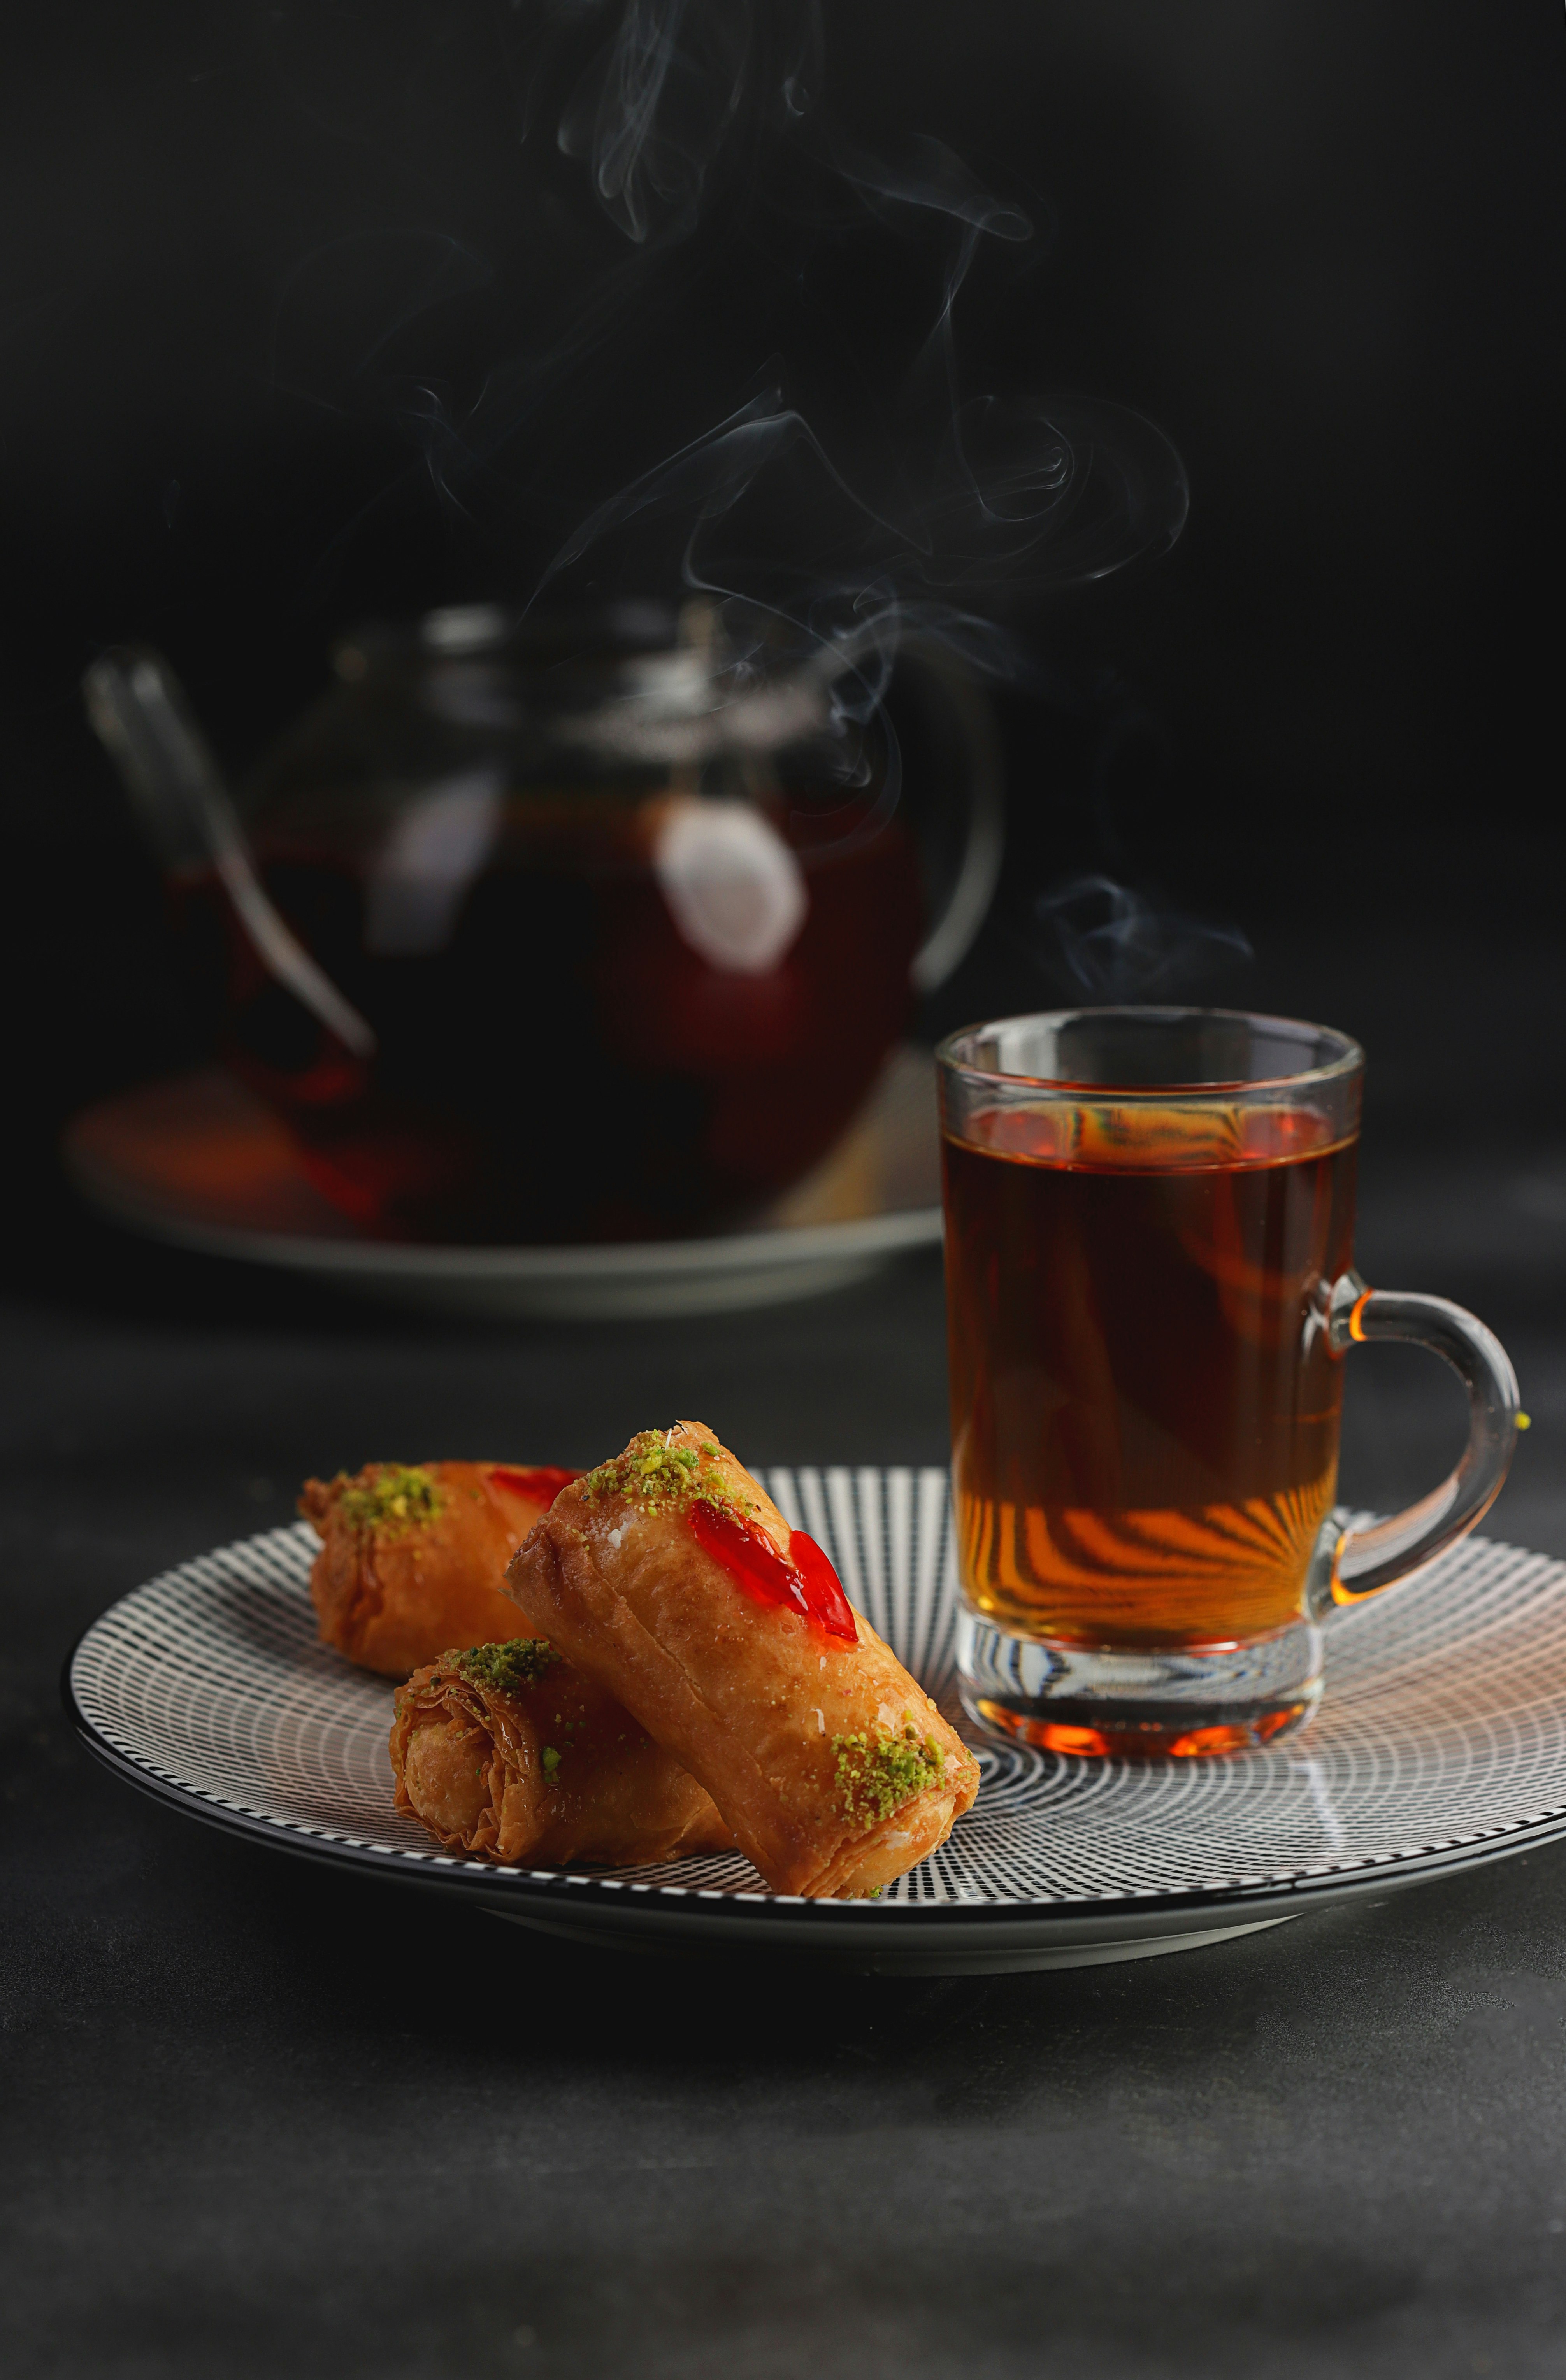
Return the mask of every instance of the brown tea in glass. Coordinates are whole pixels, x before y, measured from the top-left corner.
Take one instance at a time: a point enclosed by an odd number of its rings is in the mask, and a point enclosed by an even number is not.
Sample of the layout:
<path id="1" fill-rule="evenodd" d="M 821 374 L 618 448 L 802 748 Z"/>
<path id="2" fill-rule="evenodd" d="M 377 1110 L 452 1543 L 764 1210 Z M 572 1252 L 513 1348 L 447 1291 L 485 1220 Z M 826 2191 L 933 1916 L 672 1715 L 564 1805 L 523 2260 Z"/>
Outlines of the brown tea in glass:
<path id="1" fill-rule="evenodd" d="M 1115 1138 L 1092 1119 L 1065 1153 L 1050 1117 L 979 1110 L 944 1151 L 957 1519 L 964 1575 L 975 1606 L 1022 1633 L 1099 1645 L 1208 1647 L 1286 1625 L 1297 1613 L 1300 1580 L 1335 1493 L 1342 1372 L 1321 1338 L 1302 1365 L 1299 1340 L 1314 1284 L 1346 1269 L 1352 1250 L 1354 1142 L 1329 1143 L 1322 1118 L 1286 1108 L 1192 1120 L 1174 1111 L 1144 1114 L 1134 1139 Z"/>
<path id="2" fill-rule="evenodd" d="M 964 1603 L 958 1646 L 964 1701 L 978 1721 L 1056 1752 L 1208 1754 L 1259 1746 L 1309 1717 L 1321 1694 L 1322 1619 L 1408 1572 L 1475 1522 L 1503 1480 L 1516 1417 L 1516 1384 L 1503 1353 L 1485 1327 L 1442 1299 L 1369 1291 L 1353 1269 L 1354 1202 L 1363 1058 L 1345 1037 L 1288 1021 L 1196 1010 L 1108 1009 L 1012 1019 L 951 1037 L 941 1055 L 954 1525 Z M 1334 1512 L 1344 1354 L 1351 1342 L 1408 1337 L 1438 1349 L 1470 1385 L 1471 1446 L 1446 1487 L 1397 1520 L 1353 1530 Z"/>

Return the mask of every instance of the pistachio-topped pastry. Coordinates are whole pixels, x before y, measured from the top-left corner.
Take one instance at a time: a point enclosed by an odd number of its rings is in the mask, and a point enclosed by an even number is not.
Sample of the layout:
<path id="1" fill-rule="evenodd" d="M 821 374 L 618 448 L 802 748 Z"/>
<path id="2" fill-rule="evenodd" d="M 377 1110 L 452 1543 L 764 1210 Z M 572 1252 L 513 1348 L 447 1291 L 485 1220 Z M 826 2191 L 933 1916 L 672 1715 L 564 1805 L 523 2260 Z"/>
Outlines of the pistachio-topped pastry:
<path id="1" fill-rule="evenodd" d="M 552 1866 L 580 1861 L 619 1866 L 733 1848 L 733 1837 L 702 1788 L 601 1689 L 571 1670 L 546 1641 L 533 1638 L 447 1652 L 418 1671 L 399 1693 L 389 1743 L 399 1808 L 413 1814 L 445 1848 L 489 1861 Z"/>
<path id="2" fill-rule="evenodd" d="M 505 1563 L 553 1496 L 576 1474 L 489 1463 L 434 1462 L 414 1465 L 384 1462 L 367 1464 L 356 1475 L 306 1482 L 298 1508 L 322 1539 L 310 1581 L 322 1637 L 353 1660 L 380 1673 L 401 1677 L 454 1644 L 478 1645 L 514 1636 L 516 1613 L 501 1591 Z"/>
<path id="3" fill-rule="evenodd" d="M 386 1464 L 367 1466 L 354 1482 L 340 1474 L 333 1485 L 340 1489 L 339 1508 L 345 1520 L 357 1530 L 380 1529 L 385 1536 L 431 1521 L 444 1509 L 447 1493 L 427 1467 Z"/>
<path id="4" fill-rule="evenodd" d="M 476 1646 L 460 1653 L 447 1654 L 443 1658 L 471 1683 L 499 1692 L 515 1694 L 540 1682 L 546 1670 L 561 1658 L 552 1646 L 542 1638 L 521 1638 L 504 1643 Z"/>
<path id="5" fill-rule="evenodd" d="M 613 1695 L 706 1787 L 752 1862 L 777 1891 L 819 1898 L 876 1892 L 940 1844 L 978 1790 L 977 1763 L 931 1701 L 845 1597 L 829 1557 L 806 1533 L 793 1530 L 759 1482 L 703 1424 L 687 1421 L 645 1433 L 557 1498 L 508 1569 L 508 1590 L 530 1625 Z"/>
<path id="6" fill-rule="evenodd" d="M 622 1453 L 585 1474 L 577 1484 L 580 1495 L 590 1503 L 601 1497 L 617 1496 L 632 1499 L 652 1512 L 675 1510 L 699 1500 L 747 1511 L 755 1510 L 754 1500 L 745 1494 L 724 1472 L 722 1449 L 715 1441 L 674 1443 L 674 1427 L 639 1433 Z"/>
<path id="7" fill-rule="evenodd" d="M 948 1755 L 932 1733 L 921 1734 L 909 1717 L 898 1731 L 879 1726 L 872 1735 L 862 1732 L 832 1738 L 844 1817 L 867 1831 L 942 1780 Z"/>

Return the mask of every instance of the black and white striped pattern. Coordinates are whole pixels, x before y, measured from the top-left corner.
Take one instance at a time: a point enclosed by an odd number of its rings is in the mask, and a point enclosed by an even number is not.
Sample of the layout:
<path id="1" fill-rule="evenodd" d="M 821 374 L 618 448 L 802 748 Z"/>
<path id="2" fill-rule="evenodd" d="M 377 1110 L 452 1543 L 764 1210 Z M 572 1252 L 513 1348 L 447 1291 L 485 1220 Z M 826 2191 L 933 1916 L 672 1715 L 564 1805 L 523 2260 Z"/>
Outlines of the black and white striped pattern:
<path id="1" fill-rule="evenodd" d="M 944 1848 L 864 1912 L 965 1908 L 1062 1917 L 1179 1895 L 1190 1906 L 1238 1901 L 1483 1856 L 1566 1828 L 1566 1565 L 1477 1538 L 1456 1548 L 1417 1580 L 1341 1618 L 1329 1631 L 1327 1700 L 1311 1729 L 1274 1748 L 1225 1760 L 1131 1766 L 985 1745 L 980 1799 Z M 395 1872 L 476 1869 L 437 1853 L 419 1826 L 394 1814 L 386 1744 L 393 1691 L 318 1645 L 306 1584 L 315 1540 L 301 1524 L 197 1558 L 127 1596 L 88 1631 L 72 1660 L 68 1685 L 79 1726 L 115 1764 L 209 1816 L 303 1846 L 371 1855 Z M 937 1696 L 951 1705 L 956 1584 L 946 1476 L 937 1470 L 799 1469 L 763 1475 L 782 1512 L 828 1548 L 850 1597 Z M 590 1879 L 668 1906 L 780 1905 L 742 1859 L 709 1858 Z M 530 1871 L 482 1869 L 492 1900 L 546 1881 Z"/>

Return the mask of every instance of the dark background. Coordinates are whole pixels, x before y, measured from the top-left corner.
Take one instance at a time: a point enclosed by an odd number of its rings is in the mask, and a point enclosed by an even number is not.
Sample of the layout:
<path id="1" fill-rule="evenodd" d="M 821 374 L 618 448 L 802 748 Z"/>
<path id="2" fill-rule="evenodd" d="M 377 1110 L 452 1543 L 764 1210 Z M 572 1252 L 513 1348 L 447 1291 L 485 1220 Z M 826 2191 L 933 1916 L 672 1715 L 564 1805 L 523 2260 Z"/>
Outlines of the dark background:
<path id="1" fill-rule="evenodd" d="M 1548 1137 L 1564 1087 L 1558 966 L 1562 145 L 1566 44 L 1554 0 L 1477 15 L 1454 0 L 1059 0 L 962 10 L 843 0 L 827 21 L 816 118 L 869 152 L 933 132 L 1037 227 L 1026 246 L 989 242 L 955 307 L 962 393 L 1086 392 L 1135 406 L 1161 425 L 1185 458 L 1193 509 L 1175 551 L 1075 591 L 998 582 L 981 593 L 1030 656 L 1031 683 L 1002 694 L 1014 814 L 1006 882 L 980 952 L 927 1024 L 1061 990 L 1031 917 L 1037 894 L 1086 868 L 1250 937 L 1256 963 L 1197 986 L 1203 995 L 1306 1011 L 1359 1030 L 1371 1046 L 1371 1113 L 1412 1133 Z M 211 1029 L 179 1006 L 155 883 L 79 713 L 79 673 L 108 640 L 140 636 L 165 646 L 237 771 L 322 683 L 332 636 L 360 617 L 530 587 L 565 527 L 772 379 L 870 487 L 900 437 L 900 385 L 941 294 L 941 231 L 820 198 L 756 103 L 712 162 L 694 230 L 629 243 L 552 130 L 615 10 L 439 0 L 273 6 L 64 3 L 14 30 L 0 99 L 0 496 L 6 552 L 0 832 L 6 851 L 10 1116 L 38 1225 L 55 1237 L 54 1133 L 86 1096 L 188 1058 Z M 781 73 L 804 18 L 778 4 L 753 21 L 752 82 Z"/>
<path id="2" fill-rule="evenodd" d="M 310 698 L 347 622 L 531 584 L 564 527 L 772 378 L 869 482 L 906 429 L 897 389 L 941 286 L 943 249 L 780 184 L 763 127 L 717 161 L 696 229 L 635 255 L 552 141 L 560 94 L 616 11 L 383 0 L 257 7 L 59 0 L 8 22 L 0 91 L 0 503 L 6 556 L 1 786 L 9 1230 L 0 1246 L 0 2181 L 7 2368 L 39 2375 L 572 2374 L 1556 2374 L 1566 2333 L 1563 1854 L 1548 1850 L 1188 1956 L 1072 1974 L 904 1981 L 609 1959 L 209 1835 L 98 1772 L 68 1732 L 55 1682 L 76 1632 L 143 1577 L 287 1514 L 304 1472 L 452 1447 L 588 1463 L 658 1412 L 694 1410 L 759 1462 L 942 1462 L 946 1445 L 941 1275 L 933 1255 L 841 1296 L 731 1320 L 486 1331 L 418 1322 L 128 1240 L 79 1214 L 54 1167 L 57 1127 L 84 1100 L 198 1055 L 212 1022 L 181 1010 L 155 880 L 79 714 L 79 673 L 114 638 L 163 643 L 237 771 Z M 1081 590 L 993 589 L 1033 668 L 1001 697 L 1012 782 L 1009 871 L 983 941 L 925 1027 L 1065 990 L 1032 905 L 1084 868 L 1250 937 L 1256 956 L 1193 987 L 1354 1028 L 1371 1051 L 1359 1254 L 1369 1277 L 1463 1298 L 1506 1339 L 1535 1423 L 1490 1527 L 1566 1556 L 1566 961 L 1559 909 L 1563 22 L 1558 0 L 832 1 L 820 104 L 866 149 L 931 131 L 1054 236 L 982 259 L 957 303 L 966 389 L 1091 391 L 1160 422 L 1190 470 L 1191 523 L 1173 552 Z M 1386 1348 L 1350 1365 L 1342 1492 L 1390 1507 L 1422 1493 L 1460 1441 L 1460 1395 L 1423 1355 Z M 529 410 L 528 363 L 610 273 L 601 344 Z M 771 57 L 795 35 L 783 8 L 757 13 Z"/>

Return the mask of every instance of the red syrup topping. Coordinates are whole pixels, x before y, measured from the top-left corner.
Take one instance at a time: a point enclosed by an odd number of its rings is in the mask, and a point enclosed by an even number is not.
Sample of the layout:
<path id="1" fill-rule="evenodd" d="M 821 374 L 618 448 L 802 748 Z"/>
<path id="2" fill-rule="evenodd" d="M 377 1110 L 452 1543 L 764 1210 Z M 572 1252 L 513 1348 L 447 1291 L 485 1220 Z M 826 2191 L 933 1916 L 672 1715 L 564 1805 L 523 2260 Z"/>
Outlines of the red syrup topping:
<path id="1" fill-rule="evenodd" d="M 690 1505 L 691 1526 L 698 1541 L 753 1598 L 767 1605 L 793 1609 L 834 1636 L 849 1643 L 857 1643 L 855 1618 L 832 1565 L 821 1548 L 804 1532 L 791 1531 L 788 1556 L 783 1556 L 764 1531 L 726 1509 L 699 1499 Z"/>
<path id="2" fill-rule="evenodd" d="M 528 1469 L 492 1467 L 488 1476 L 500 1488 L 547 1508 L 565 1487 L 582 1475 L 580 1471 L 568 1468 L 543 1466 Z"/>

